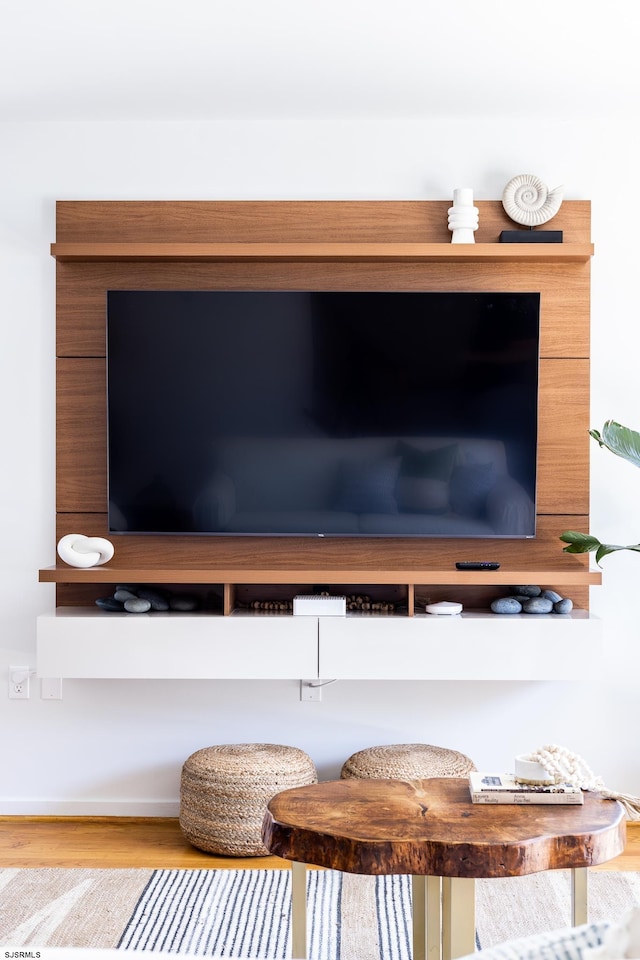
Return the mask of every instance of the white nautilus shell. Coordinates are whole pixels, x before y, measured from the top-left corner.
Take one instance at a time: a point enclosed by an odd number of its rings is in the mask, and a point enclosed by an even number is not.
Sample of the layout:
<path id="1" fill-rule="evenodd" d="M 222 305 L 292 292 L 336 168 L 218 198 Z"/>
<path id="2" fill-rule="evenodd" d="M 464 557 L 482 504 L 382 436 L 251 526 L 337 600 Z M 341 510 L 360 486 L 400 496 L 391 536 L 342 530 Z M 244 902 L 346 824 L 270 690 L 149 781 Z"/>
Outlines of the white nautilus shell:
<path id="1" fill-rule="evenodd" d="M 114 548 L 110 541 L 104 538 L 96 537 L 89 537 L 79 534 L 70 534 L 62 537 L 59 541 L 57 547 L 58 554 L 63 561 L 72 566 L 79 567 L 90 567 L 106 563 L 114 556 Z"/>
<path id="2" fill-rule="evenodd" d="M 507 184 L 504 190 L 502 200 L 503 206 L 508 216 L 516 222 L 531 227 L 545 223 L 557 213 L 561 205 L 563 197 L 563 186 L 559 186 L 551 191 L 538 177 L 528 174 L 522 174 L 511 179 Z"/>

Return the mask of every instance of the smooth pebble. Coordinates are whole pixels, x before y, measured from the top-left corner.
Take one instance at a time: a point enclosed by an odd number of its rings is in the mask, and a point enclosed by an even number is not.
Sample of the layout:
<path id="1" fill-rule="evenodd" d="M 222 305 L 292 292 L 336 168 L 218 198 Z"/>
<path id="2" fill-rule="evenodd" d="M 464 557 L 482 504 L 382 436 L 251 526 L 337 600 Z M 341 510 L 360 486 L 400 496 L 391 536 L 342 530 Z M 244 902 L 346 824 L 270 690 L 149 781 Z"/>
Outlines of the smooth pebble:
<path id="1" fill-rule="evenodd" d="M 113 596 L 117 600 L 124 602 L 131 599 L 136 599 L 136 594 L 129 589 L 124 587 L 118 587 L 115 591 Z"/>
<path id="2" fill-rule="evenodd" d="M 150 601 L 137 597 L 128 598 L 124 603 L 124 609 L 130 613 L 145 613 L 149 611 L 151 607 Z"/>
<path id="3" fill-rule="evenodd" d="M 556 614 L 567 614 L 571 612 L 573 608 L 573 601 L 569 598 L 564 598 L 557 602 L 553 605 L 553 609 Z"/>
<path id="4" fill-rule="evenodd" d="M 153 610 L 156 611 L 165 611 L 169 610 L 169 596 L 163 591 L 157 590 L 150 588 L 145 588 L 141 587 L 138 591 L 138 596 L 141 598 L 149 601 Z"/>
<path id="5" fill-rule="evenodd" d="M 544 614 L 551 613 L 553 609 L 553 604 L 551 600 L 537 596 L 526 601 L 523 605 L 523 612 L 530 614 Z"/>
<path id="6" fill-rule="evenodd" d="M 556 592 L 552 590 L 545 589 L 541 595 L 543 598 L 551 600 L 554 604 L 561 601 L 563 599 L 561 595 Z"/>
<path id="7" fill-rule="evenodd" d="M 522 612 L 523 606 L 515 597 L 505 597 L 503 598 L 498 598 L 491 603 L 491 611 L 497 614 L 516 614 Z"/>
<path id="8" fill-rule="evenodd" d="M 540 587 L 536 585 L 520 585 L 511 587 L 513 594 L 522 595 L 531 598 L 538 597 L 542 591 Z"/>
<path id="9" fill-rule="evenodd" d="M 106 597 L 104 598 L 100 598 L 95 601 L 96 605 L 102 609 L 109 612 L 122 612 L 124 608 L 124 604 L 113 597 Z"/>

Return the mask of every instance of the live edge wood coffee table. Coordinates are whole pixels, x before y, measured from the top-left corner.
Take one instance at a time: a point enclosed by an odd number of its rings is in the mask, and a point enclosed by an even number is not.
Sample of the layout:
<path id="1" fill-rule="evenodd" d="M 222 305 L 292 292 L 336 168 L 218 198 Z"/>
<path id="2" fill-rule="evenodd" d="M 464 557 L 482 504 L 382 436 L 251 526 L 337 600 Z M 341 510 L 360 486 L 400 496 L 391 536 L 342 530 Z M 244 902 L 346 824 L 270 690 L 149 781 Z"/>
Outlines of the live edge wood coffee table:
<path id="1" fill-rule="evenodd" d="M 467 779 L 438 778 L 417 781 L 344 779 L 284 790 L 269 802 L 263 825 L 263 840 L 270 853 L 292 861 L 292 957 L 306 957 L 306 863 L 350 873 L 372 875 L 407 874 L 412 876 L 413 920 L 413 960 L 447 960 L 475 952 L 475 878 L 513 877 L 554 869 L 572 870 L 572 924 L 587 922 L 587 867 L 605 862 L 623 852 L 626 836 L 626 822 L 622 805 L 586 792 L 583 805 L 481 805 L 471 803 Z"/>

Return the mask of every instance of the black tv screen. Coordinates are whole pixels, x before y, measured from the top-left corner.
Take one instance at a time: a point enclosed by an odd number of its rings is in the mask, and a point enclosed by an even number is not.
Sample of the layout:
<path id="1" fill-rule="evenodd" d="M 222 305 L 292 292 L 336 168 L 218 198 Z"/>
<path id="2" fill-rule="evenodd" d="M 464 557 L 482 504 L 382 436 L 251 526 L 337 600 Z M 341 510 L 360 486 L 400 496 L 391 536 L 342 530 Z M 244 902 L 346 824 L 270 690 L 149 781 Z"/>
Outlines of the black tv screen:
<path id="1" fill-rule="evenodd" d="M 540 293 L 231 291 L 116 291 L 107 293 L 108 524 L 110 533 L 339 537 L 534 537 L 535 513 Z"/>

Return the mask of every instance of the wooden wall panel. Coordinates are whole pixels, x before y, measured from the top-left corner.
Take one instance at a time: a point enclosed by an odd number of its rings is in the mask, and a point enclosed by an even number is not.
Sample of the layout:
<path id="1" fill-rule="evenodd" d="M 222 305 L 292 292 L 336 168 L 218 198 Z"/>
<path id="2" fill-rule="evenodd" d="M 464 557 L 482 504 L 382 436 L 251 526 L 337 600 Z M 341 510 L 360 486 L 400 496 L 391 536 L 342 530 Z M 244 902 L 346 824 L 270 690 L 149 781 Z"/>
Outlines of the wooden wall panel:
<path id="1" fill-rule="evenodd" d="M 564 554 L 559 536 L 566 529 L 586 529 L 589 517 L 571 515 L 539 516 L 536 537 L 528 540 L 512 539 L 501 540 L 467 539 L 454 540 L 377 538 L 363 541 L 346 538 L 283 538 L 109 535 L 105 513 L 78 513 L 58 514 L 57 539 L 68 533 L 82 531 L 85 535 L 111 537 L 115 547 L 117 567 L 147 566 L 183 569 L 223 566 L 236 569 L 268 567 L 276 569 L 301 568 L 346 569 L 350 568 L 403 570 L 454 569 L 456 560 L 498 559 L 506 569 L 565 569 L 569 573 L 588 569 L 588 557 L 581 555 L 571 556 Z"/>
<path id="2" fill-rule="evenodd" d="M 412 242 L 450 242 L 451 236 L 447 226 L 447 212 L 452 201 L 174 201 L 58 201 L 57 206 L 57 242 L 224 242 L 332 241 L 353 242 L 399 241 Z M 590 201 L 565 201 L 553 221 L 552 228 L 564 231 L 564 242 L 590 242 Z M 517 229 L 498 201 L 476 201 L 479 211 L 479 228 L 475 235 L 476 242 L 496 242 L 502 229 Z"/>
<path id="3" fill-rule="evenodd" d="M 589 425 L 589 360 L 545 360 L 540 364 L 538 476 L 538 493 L 537 510 L 539 514 L 589 514 L 589 450 L 591 442 L 588 433 Z"/>
<path id="4" fill-rule="evenodd" d="M 107 502 L 106 483 L 106 396 L 105 359 L 58 359 L 57 366 L 57 461 L 56 466 L 58 511 L 105 511 Z"/>
<path id="5" fill-rule="evenodd" d="M 85 262 L 57 263 L 58 438 L 57 449 L 58 537 L 74 531 L 106 536 L 105 292 L 109 289 L 301 289 L 540 290 L 542 300 L 539 477 L 537 536 L 529 540 L 380 540 L 298 539 L 114 536 L 118 565 L 184 567 L 194 566 L 366 568 L 453 569 L 455 560 L 495 556 L 506 568 L 587 570 L 588 558 L 563 555 L 559 535 L 564 529 L 588 529 L 589 491 L 589 263 L 534 264 L 529 262 L 457 263 L 440 261 L 428 263 L 221 263 Z M 334 202 L 177 202 L 59 202 L 57 242 L 302 240 L 448 242 L 447 202 L 352 203 Z M 590 203 L 577 201 L 564 203 L 552 226 L 565 231 L 566 242 L 590 242 Z M 499 202 L 480 202 L 479 242 L 495 242 L 501 229 L 512 228 Z M 78 586 L 60 585 L 61 595 L 76 590 Z M 588 606 L 585 587 L 581 605 Z"/>
<path id="6" fill-rule="evenodd" d="M 57 263 L 57 356 L 105 356 L 106 291 L 110 289 L 263 289 L 382 290 L 541 291 L 541 356 L 546 357 L 589 357 L 589 264 L 548 265 L 509 263 L 488 265 L 443 263 L 410 264 L 280 263 L 114 263 Z"/>

